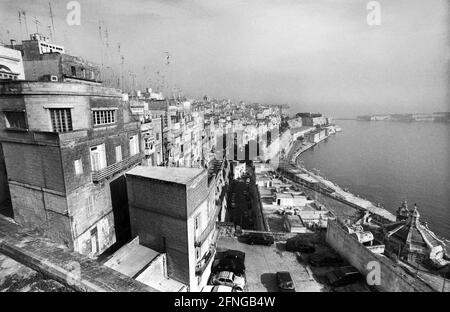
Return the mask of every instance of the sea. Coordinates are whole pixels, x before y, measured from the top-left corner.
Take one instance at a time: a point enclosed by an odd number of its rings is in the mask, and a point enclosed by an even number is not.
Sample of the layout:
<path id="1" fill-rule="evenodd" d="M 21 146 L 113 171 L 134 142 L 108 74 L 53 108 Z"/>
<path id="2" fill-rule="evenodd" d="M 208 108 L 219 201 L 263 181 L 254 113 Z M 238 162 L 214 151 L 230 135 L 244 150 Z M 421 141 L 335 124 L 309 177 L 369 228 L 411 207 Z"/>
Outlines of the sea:
<path id="1" fill-rule="evenodd" d="M 336 133 L 309 150 L 300 155 L 299 159 L 307 169 L 317 169 L 321 175 L 332 181 L 351 192 L 369 200 L 375 204 L 379 203 L 386 209 L 394 213 L 406 198 L 410 210 L 416 204 L 421 215 L 421 220 L 426 222 L 431 230 L 441 238 L 450 239 L 450 123 L 424 122 L 364 121 L 354 120 L 336 120 L 335 123 L 342 128 L 342 132 Z"/>

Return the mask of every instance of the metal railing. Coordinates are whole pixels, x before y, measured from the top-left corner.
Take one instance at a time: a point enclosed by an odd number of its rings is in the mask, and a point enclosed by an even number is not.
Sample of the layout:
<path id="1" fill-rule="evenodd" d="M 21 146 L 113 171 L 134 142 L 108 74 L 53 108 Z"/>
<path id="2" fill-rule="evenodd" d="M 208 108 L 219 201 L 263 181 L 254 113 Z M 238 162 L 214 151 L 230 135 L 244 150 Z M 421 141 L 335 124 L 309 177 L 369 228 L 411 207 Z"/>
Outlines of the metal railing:
<path id="1" fill-rule="evenodd" d="M 142 158 L 142 154 L 140 153 L 135 155 L 134 155 L 123 160 L 98 171 L 92 173 L 92 181 L 95 183 L 99 182 L 112 176 L 119 172 L 123 171 L 141 162 Z"/>
<path id="2" fill-rule="evenodd" d="M 205 270 L 209 264 L 214 258 L 216 251 L 215 247 L 212 246 L 211 248 L 205 256 L 200 260 L 198 262 L 196 266 L 195 273 L 197 275 L 202 275 Z"/>

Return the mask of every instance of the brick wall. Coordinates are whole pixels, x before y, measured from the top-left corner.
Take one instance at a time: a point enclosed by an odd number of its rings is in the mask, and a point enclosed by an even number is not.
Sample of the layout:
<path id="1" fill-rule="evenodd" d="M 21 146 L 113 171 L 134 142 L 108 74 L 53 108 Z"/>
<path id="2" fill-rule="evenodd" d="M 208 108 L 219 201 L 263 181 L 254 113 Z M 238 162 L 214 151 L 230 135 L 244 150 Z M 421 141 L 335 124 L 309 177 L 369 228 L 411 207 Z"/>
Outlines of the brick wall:
<path id="1" fill-rule="evenodd" d="M 195 178 L 195 180 L 190 183 L 187 187 L 187 216 L 191 216 L 196 208 L 207 198 L 209 193 L 208 180 L 208 174 L 205 169 L 200 175 Z"/>
<path id="2" fill-rule="evenodd" d="M 32 96 L 25 96 L 26 111 L 29 129 L 37 131 L 53 131 L 50 117 L 49 108 L 71 108 L 71 111 L 73 130 L 86 129 L 90 126 L 91 117 L 91 113 L 89 109 L 89 98 L 84 96 L 52 95 L 34 95 Z"/>
<path id="3" fill-rule="evenodd" d="M 143 209 L 170 216 L 174 218 L 185 219 L 187 218 L 186 211 L 186 186 L 184 185 L 148 179 L 127 175 L 128 200 L 131 205 L 139 207 Z"/>
<path id="4" fill-rule="evenodd" d="M 132 237 L 139 236 L 139 243 L 147 247 L 162 253 L 165 252 L 167 256 L 167 270 L 168 276 L 185 284 L 189 284 L 189 259 L 187 227 L 187 221 L 145 210 L 136 205 L 130 204 L 130 218 L 132 229 Z"/>
<path id="5" fill-rule="evenodd" d="M 62 78 L 60 72 L 60 62 L 59 58 L 52 58 L 54 59 L 32 60 L 28 61 L 24 61 L 24 68 L 26 80 L 38 80 L 42 79 L 46 75 L 53 75 L 58 76 L 58 80 Z"/>
<path id="6" fill-rule="evenodd" d="M 26 144 L 7 142 L 3 142 L 3 149 L 8 176 L 10 180 L 28 184 L 56 191 L 61 192 L 65 191 L 60 151 L 58 147 L 54 146 L 46 146 Z"/>
<path id="7" fill-rule="evenodd" d="M 21 225 L 25 227 L 37 230 L 44 235 L 59 243 L 71 248 L 73 247 L 73 241 L 70 228 L 70 220 L 66 212 L 66 202 L 65 197 L 56 194 L 50 193 L 44 190 L 28 185 L 21 184 L 10 182 L 11 201 L 13 206 L 15 220 Z"/>
<path id="8" fill-rule="evenodd" d="M 97 255 L 104 251 L 114 243 L 116 239 L 114 229 L 114 217 L 112 212 L 111 212 L 96 222 L 83 233 L 75 239 L 74 246 L 74 250 L 84 255 L 91 255 L 89 256 Z M 96 228 L 97 232 L 98 246 L 98 250 L 95 255 L 92 251 L 92 247 L 91 230 Z"/>

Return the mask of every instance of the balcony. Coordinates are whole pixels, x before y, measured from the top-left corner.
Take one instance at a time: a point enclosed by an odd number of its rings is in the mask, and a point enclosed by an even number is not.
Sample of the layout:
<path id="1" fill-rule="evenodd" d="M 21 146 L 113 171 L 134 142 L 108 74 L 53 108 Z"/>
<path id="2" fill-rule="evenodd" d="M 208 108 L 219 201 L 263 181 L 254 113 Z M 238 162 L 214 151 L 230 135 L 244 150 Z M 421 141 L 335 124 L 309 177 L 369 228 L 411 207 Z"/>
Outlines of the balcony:
<path id="1" fill-rule="evenodd" d="M 142 158 L 142 154 L 138 154 L 134 155 L 123 160 L 98 171 L 92 173 L 92 182 L 97 183 L 102 181 L 120 172 L 122 172 L 135 165 L 141 162 Z"/>
<path id="2" fill-rule="evenodd" d="M 213 259 L 216 253 L 216 250 L 214 246 L 211 246 L 210 250 L 208 251 L 202 259 L 197 262 L 195 270 L 195 274 L 198 275 L 202 275 L 205 270 Z"/>

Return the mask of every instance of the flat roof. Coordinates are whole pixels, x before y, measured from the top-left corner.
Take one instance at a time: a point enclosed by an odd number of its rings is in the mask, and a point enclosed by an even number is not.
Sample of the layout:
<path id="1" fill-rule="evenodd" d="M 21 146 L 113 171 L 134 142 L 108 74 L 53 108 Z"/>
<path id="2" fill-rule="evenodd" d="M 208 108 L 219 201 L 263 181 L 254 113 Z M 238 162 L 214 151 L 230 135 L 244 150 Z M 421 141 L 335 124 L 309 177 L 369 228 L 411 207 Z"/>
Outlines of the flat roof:
<path id="1" fill-rule="evenodd" d="M 130 277 L 134 277 L 138 273 L 146 266 L 156 258 L 160 253 L 139 244 L 137 236 L 133 241 L 121 247 L 105 264 L 107 266 L 117 271 Z"/>
<path id="2" fill-rule="evenodd" d="M 207 173 L 205 169 L 196 168 L 176 167 L 170 167 L 148 166 L 137 166 L 126 173 L 126 175 L 143 177 L 145 178 L 157 180 L 170 182 L 178 184 L 183 184 L 187 185 L 197 177 L 203 173 Z"/>

